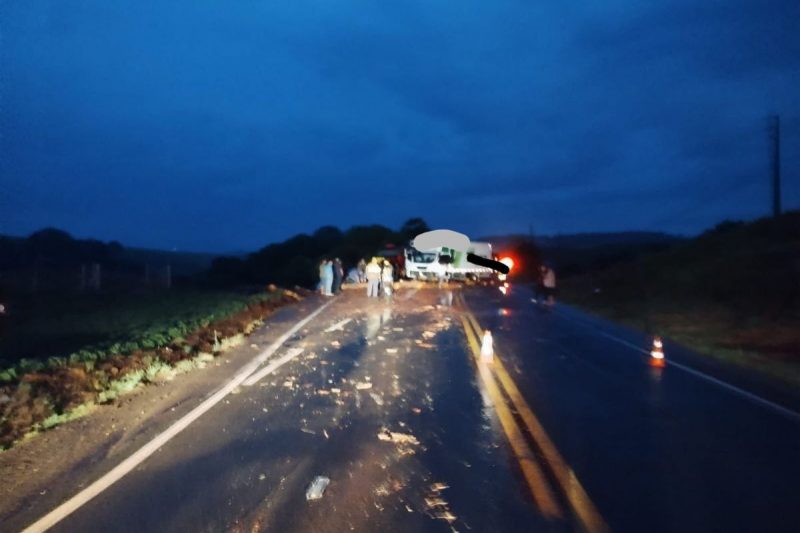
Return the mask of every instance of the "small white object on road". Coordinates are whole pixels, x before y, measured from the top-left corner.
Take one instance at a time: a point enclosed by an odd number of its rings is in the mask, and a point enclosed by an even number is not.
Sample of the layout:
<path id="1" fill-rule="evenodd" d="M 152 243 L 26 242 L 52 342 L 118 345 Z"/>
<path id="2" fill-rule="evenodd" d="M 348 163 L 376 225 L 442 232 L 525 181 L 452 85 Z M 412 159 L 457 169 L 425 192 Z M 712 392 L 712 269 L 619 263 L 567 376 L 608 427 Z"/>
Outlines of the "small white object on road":
<path id="1" fill-rule="evenodd" d="M 306 499 L 310 501 L 311 500 L 317 500 L 322 498 L 325 491 L 330 482 L 330 478 L 323 476 L 316 476 L 309 486 L 306 492 Z"/>

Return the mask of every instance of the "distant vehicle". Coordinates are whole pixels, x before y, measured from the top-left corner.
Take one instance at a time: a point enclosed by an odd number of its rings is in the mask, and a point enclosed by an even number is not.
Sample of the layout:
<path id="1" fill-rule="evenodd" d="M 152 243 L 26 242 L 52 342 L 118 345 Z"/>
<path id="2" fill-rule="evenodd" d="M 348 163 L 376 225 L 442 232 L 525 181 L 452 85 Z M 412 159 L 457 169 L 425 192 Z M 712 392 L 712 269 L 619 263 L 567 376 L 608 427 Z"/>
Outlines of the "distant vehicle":
<path id="1" fill-rule="evenodd" d="M 487 242 L 472 242 L 467 252 L 459 252 L 449 248 L 442 247 L 432 250 L 420 251 L 413 247 L 413 240 L 405 250 L 405 274 L 409 279 L 430 280 L 437 280 L 446 275 L 451 279 L 463 280 L 468 279 L 491 279 L 495 274 L 494 270 L 470 263 L 467 259 L 467 253 L 474 254 L 489 259 L 493 259 L 492 246 Z"/>

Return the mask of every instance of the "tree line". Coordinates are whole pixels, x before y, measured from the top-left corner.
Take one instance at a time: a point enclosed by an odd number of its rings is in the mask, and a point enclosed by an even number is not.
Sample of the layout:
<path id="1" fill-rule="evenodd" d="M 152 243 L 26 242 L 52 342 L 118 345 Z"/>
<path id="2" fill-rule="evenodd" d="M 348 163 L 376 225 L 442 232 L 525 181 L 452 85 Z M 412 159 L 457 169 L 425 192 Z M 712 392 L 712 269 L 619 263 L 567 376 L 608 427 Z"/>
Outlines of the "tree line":
<path id="1" fill-rule="evenodd" d="M 270 244 L 244 257 L 221 257 L 213 260 L 208 277 L 213 284 L 225 286 L 272 283 L 283 286 L 313 287 L 318 280 L 318 264 L 324 258 L 340 258 L 347 268 L 354 266 L 362 258 L 367 259 L 373 256 L 380 250 L 390 246 L 403 247 L 418 234 L 430 230 L 422 218 L 410 218 L 397 231 L 381 225 L 357 225 L 344 231 L 334 226 L 324 226 L 309 234 L 299 234 L 279 243 Z"/>

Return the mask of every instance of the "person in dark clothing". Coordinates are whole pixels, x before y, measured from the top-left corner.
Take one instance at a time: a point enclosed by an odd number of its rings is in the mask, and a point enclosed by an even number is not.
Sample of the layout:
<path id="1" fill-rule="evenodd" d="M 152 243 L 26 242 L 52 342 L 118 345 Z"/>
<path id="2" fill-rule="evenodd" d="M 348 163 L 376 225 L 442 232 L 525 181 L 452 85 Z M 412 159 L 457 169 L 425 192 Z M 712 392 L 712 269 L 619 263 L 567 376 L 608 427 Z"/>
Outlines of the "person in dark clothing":
<path id="1" fill-rule="evenodd" d="M 338 293 L 341 291 L 341 287 L 344 275 L 343 267 L 340 258 L 335 258 L 333 262 L 333 293 Z"/>

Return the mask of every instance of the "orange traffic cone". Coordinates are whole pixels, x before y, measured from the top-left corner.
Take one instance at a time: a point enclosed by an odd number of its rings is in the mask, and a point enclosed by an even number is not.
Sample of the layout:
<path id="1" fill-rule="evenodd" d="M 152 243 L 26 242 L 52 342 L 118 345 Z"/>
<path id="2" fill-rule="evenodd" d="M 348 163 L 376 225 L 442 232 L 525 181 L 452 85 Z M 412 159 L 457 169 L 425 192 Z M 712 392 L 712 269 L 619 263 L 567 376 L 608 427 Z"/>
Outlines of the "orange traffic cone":
<path id="1" fill-rule="evenodd" d="M 492 363 L 494 355 L 493 348 L 493 341 L 491 333 L 489 330 L 486 330 L 484 334 L 481 349 L 481 360 L 485 363 Z"/>
<path id="2" fill-rule="evenodd" d="M 663 342 L 659 336 L 655 336 L 653 340 L 653 346 L 651 350 L 651 356 L 653 359 L 662 360 L 664 359 Z"/>

